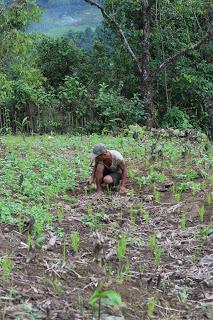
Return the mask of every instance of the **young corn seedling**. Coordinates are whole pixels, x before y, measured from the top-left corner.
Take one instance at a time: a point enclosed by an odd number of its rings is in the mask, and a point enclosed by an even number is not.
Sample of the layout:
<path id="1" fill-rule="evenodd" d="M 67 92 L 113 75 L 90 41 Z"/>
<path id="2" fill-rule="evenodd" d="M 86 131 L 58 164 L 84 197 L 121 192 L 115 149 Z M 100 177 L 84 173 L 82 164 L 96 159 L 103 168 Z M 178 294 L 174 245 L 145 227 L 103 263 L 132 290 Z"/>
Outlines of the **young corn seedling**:
<path id="1" fill-rule="evenodd" d="M 118 267 L 116 271 L 116 278 L 115 276 L 116 283 L 121 284 L 123 283 L 123 281 L 122 268 L 120 267 Z"/>
<path id="2" fill-rule="evenodd" d="M 139 278 L 142 279 L 142 275 L 143 275 L 145 270 L 144 266 L 140 264 L 138 269 L 139 273 Z"/>
<path id="3" fill-rule="evenodd" d="M 88 215 L 93 215 L 93 209 L 91 205 L 88 205 L 87 207 L 87 211 Z"/>
<path id="4" fill-rule="evenodd" d="M 9 280 L 9 276 L 11 272 L 12 271 L 14 266 L 10 258 L 6 256 L 7 257 L 5 257 L 0 260 L 0 264 L 2 269 L 2 278 L 4 282 L 8 282 Z"/>
<path id="5" fill-rule="evenodd" d="M 143 212 L 143 205 L 141 201 L 138 205 L 138 207 L 139 215 L 142 216 Z"/>
<path id="6" fill-rule="evenodd" d="M 45 281 L 45 285 L 46 284 L 50 285 L 55 293 L 58 294 L 62 293 L 64 291 L 62 286 L 60 282 L 57 278 L 53 277 L 55 278 L 49 278 L 45 279 L 44 283 Z"/>
<path id="7" fill-rule="evenodd" d="M 207 201 L 208 205 L 211 205 L 212 201 L 212 197 L 211 193 L 208 193 L 207 196 Z"/>
<path id="8" fill-rule="evenodd" d="M 149 213 L 150 212 L 146 210 L 144 213 L 144 219 L 147 224 L 148 224 L 150 216 Z"/>
<path id="9" fill-rule="evenodd" d="M 129 177 L 131 181 L 133 181 L 135 174 L 134 175 L 134 170 L 132 166 L 130 166 L 128 172 Z"/>
<path id="10" fill-rule="evenodd" d="M 135 195 L 134 190 L 135 189 L 131 189 L 130 192 L 130 197 L 133 199 Z"/>
<path id="11" fill-rule="evenodd" d="M 24 218 L 22 214 L 20 213 L 18 216 L 18 227 L 19 233 L 22 233 L 24 225 Z"/>
<path id="12" fill-rule="evenodd" d="M 75 232 L 72 232 L 71 235 L 71 245 L 74 252 L 74 253 L 78 252 L 79 248 L 79 244 L 80 240 L 79 238 L 79 234 L 76 230 Z"/>
<path id="13" fill-rule="evenodd" d="M 213 185 L 213 173 L 209 178 L 211 184 Z"/>
<path id="14" fill-rule="evenodd" d="M 181 198 L 181 194 L 180 193 L 176 193 L 178 194 L 175 194 L 175 200 L 178 202 L 180 202 Z"/>
<path id="15" fill-rule="evenodd" d="M 158 202 L 160 201 L 161 197 L 161 196 L 160 192 L 155 189 L 157 188 L 155 188 L 153 193 L 155 201 Z"/>
<path id="16" fill-rule="evenodd" d="M 153 253 L 154 253 L 154 257 L 155 263 L 158 267 L 160 265 L 162 253 L 162 249 L 158 246 L 156 246 Z"/>
<path id="17" fill-rule="evenodd" d="M 185 214 L 183 213 L 181 216 L 180 220 L 180 224 L 181 228 L 185 229 L 187 225 L 187 218 Z"/>
<path id="18" fill-rule="evenodd" d="M 203 223 L 204 221 L 205 210 L 204 205 L 200 207 L 199 210 L 199 214 L 200 222 Z"/>
<path id="19" fill-rule="evenodd" d="M 128 259 L 125 264 L 124 273 L 125 275 L 125 277 L 128 281 L 130 270 L 130 263 Z"/>
<path id="20" fill-rule="evenodd" d="M 151 319 L 153 317 L 154 309 L 155 311 L 156 301 L 154 297 L 152 297 L 148 299 L 147 307 L 147 311 L 148 319 Z"/>
<path id="21" fill-rule="evenodd" d="M 64 217 L 64 207 L 60 206 L 57 208 L 57 213 L 56 211 L 58 222 L 61 223 L 63 221 Z"/>
<path id="22" fill-rule="evenodd" d="M 66 237 L 64 237 L 63 248 L 63 258 L 65 262 L 67 258 L 67 250 L 66 241 Z"/>
<path id="23" fill-rule="evenodd" d="M 134 209 L 132 205 L 130 205 L 130 217 L 133 224 L 135 224 L 135 214 Z"/>
<path id="24" fill-rule="evenodd" d="M 127 239 L 126 235 L 124 234 L 123 233 L 120 239 L 117 244 L 117 255 L 119 262 L 123 262 L 122 261 L 126 253 Z"/>
<path id="25" fill-rule="evenodd" d="M 154 233 L 151 235 L 150 236 L 148 240 L 148 245 L 151 250 L 154 251 L 157 245 L 157 238 L 155 233 Z"/>

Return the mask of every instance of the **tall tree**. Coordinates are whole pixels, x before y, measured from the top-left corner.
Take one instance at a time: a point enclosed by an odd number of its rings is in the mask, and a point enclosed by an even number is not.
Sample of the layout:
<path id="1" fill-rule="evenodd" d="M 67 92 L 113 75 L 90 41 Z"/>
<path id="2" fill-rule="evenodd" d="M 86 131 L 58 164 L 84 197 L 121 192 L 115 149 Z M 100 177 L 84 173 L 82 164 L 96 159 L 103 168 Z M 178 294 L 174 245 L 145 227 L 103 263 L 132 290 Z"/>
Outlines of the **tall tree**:
<path id="1" fill-rule="evenodd" d="M 123 0 L 115 2 L 111 0 L 100 1 L 98 2 L 94 0 L 83 0 L 86 2 L 100 10 L 104 18 L 107 22 L 120 37 L 133 62 L 137 74 L 140 79 L 144 102 L 144 106 L 146 113 L 146 123 L 148 126 L 152 126 L 156 125 L 156 109 L 154 103 L 154 81 L 161 71 L 170 65 L 172 65 L 181 57 L 187 54 L 191 51 L 197 49 L 204 43 L 210 39 L 213 34 L 213 26 L 211 20 L 211 12 L 213 8 L 213 5 L 211 1 L 192 0 L 188 6 L 183 0 L 178 0 L 175 4 L 167 0 L 157 1 L 159 0 Z M 156 28 L 157 19 L 152 18 L 160 14 L 159 3 L 163 6 L 170 6 L 173 10 L 172 14 L 178 10 L 186 14 L 190 15 L 192 10 L 194 16 L 189 18 L 196 20 L 198 26 L 203 25 L 203 21 L 205 21 L 204 27 L 207 29 L 201 28 L 198 33 L 200 38 L 194 37 L 194 42 L 192 43 L 190 38 L 188 39 L 188 43 L 184 41 L 182 47 L 178 48 L 178 51 L 173 52 L 152 70 L 150 68 L 150 63 L 153 58 L 150 51 L 150 38 L 152 34 L 152 29 Z M 130 43 L 126 26 L 133 28 L 133 24 L 129 23 L 135 20 L 127 16 L 125 10 L 135 8 L 137 7 L 141 21 L 137 22 L 141 29 L 141 60 L 137 55 L 135 50 Z M 173 34 L 171 41 L 174 41 L 175 34 Z M 186 28 L 186 34 L 189 32 Z"/>

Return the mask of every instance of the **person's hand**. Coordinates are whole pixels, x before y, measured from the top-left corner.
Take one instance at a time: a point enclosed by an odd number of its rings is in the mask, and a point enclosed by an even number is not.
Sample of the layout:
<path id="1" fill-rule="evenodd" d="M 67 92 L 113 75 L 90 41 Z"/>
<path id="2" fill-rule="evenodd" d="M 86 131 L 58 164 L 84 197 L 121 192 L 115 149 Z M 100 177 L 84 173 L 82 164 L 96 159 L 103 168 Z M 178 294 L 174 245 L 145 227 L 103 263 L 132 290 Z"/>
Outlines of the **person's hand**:
<path id="1" fill-rule="evenodd" d="M 121 186 L 119 192 L 122 193 L 126 193 L 127 191 L 125 187 L 123 186 Z"/>

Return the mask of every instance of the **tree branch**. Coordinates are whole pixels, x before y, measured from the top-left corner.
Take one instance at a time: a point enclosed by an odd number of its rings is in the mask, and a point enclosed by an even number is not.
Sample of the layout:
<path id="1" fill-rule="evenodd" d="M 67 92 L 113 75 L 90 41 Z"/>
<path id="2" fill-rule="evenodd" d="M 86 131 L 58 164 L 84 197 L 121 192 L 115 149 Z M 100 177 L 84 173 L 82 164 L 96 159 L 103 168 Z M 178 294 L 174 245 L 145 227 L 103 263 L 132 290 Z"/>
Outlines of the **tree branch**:
<path id="1" fill-rule="evenodd" d="M 198 48 L 213 35 L 213 26 L 210 26 L 210 27 L 204 36 L 196 43 L 195 43 L 188 47 L 183 49 L 175 54 L 166 59 L 162 64 L 160 64 L 158 68 L 152 73 L 152 78 L 153 78 L 163 69 L 170 64 L 174 62 L 180 57 L 184 55 L 188 52 L 190 51 Z"/>
<path id="2" fill-rule="evenodd" d="M 99 4 L 92 0 L 83 0 L 86 2 L 96 7 L 101 11 L 102 15 L 115 29 L 119 34 L 126 48 L 129 53 L 136 68 L 138 73 L 141 75 L 142 75 L 142 69 L 140 64 L 135 54 L 130 46 L 128 41 L 123 31 L 117 21 L 116 21 L 109 15 L 105 11 L 103 6 Z"/>

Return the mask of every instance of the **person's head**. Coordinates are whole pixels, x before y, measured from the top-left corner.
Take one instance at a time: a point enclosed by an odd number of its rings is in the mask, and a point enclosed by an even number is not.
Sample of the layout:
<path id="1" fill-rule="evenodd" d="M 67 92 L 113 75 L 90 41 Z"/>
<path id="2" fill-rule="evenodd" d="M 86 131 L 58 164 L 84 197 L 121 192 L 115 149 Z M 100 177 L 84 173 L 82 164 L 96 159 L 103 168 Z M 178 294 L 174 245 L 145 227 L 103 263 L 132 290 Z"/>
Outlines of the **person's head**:
<path id="1" fill-rule="evenodd" d="M 108 153 L 106 146 L 104 144 L 100 143 L 100 144 L 95 145 L 91 154 L 90 157 L 91 162 L 92 162 L 96 159 L 100 161 L 100 160 L 104 160 L 108 155 L 109 151 Z"/>

